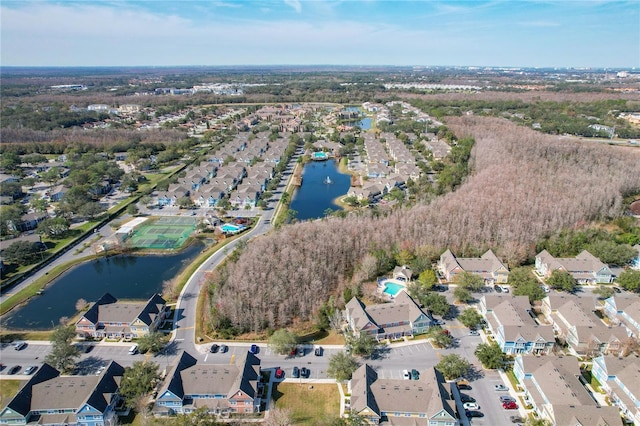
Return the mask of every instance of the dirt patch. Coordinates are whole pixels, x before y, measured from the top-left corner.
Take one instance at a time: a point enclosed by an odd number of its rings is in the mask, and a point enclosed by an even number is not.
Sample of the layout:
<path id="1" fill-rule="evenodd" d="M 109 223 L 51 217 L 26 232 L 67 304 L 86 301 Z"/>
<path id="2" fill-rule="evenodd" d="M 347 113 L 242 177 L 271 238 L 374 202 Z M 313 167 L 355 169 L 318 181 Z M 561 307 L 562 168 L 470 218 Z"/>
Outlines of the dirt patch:
<path id="1" fill-rule="evenodd" d="M 633 215 L 640 216 L 640 200 L 637 200 L 630 204 L 630 210 Z"/>

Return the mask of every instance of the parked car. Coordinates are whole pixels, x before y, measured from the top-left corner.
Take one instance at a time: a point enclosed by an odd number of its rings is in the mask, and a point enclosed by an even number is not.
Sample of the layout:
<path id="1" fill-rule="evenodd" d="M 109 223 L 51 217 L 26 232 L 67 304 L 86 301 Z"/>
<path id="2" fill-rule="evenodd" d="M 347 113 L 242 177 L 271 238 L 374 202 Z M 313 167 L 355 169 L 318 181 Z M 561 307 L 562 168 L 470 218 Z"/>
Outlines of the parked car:
<path id="1" fill-rule="evenodd" d="M 478 411 L 472 411 L 466 410 L 465 413 L 468 418 L 479 417 L 477 418 L 484 417 L 484 415 L 482 412 Z"/>
<path id="2" fill-rule="evenodd" d="M 617 293 L 621 293 L 622 291 L 619 287 L 613 286 L 612 289 Z"/>
<path id="3" fill-rule="evenodd" d="M 33 366 L 33 365 L 26 368 L 23 373 L 25 375 L 29 375 L 36 371 L 38 367 L 39 366 Z"/>
<path id="4" fill-rule="evenodd" d="M 476 330 L 471 330 L 469 333 L 470 336 L 478 336 L 481 334 Z"/>
<path id="5" fill-rule="evenodd" d="M 219 350 L 219 345 L 214 343 L 214 344 L 211 345 L 210 350 L 211 353 L 217 353 Z"/>
<path id="6" fill-rule="evenodd" d="M 509 402 L 515 402 L 515 398 L 514 398 L 510 396 L 502 395 L 504 396 L 500 396 L 500 398 L 499 398 L 502 403 Z"/>
<path id="7" fill-rule="evenodd" d="M 276 379 L 280 379 L 284 377 L 284 370 L 280 369 L 282 368 L 277 368 L 275 372 L 275 377 Z"/>
<path id="8" fill-rule="evenodd" d="M 408 370 L 404 369 L 402 372 L 403 379 L 408 380 L 412 379 L 411 378 L 411 376 Z"/>
<path id="9" fill-rule="evenodd" d="M 289 355 L 289 356 L 294 357 L 296 356 L 297 352 L 297 351 L 296 347 L 294 347 L 290 350 Z"/>
<path id="10" fill-rule="evenodd" d="M 458 384 L 459 391 L 460 390 L 472 390 L 472 387 L 470 385 L 464 384 Z"/>
<path id="11" fill-rule="evenodd" d="M 465 410 L 477 410 L 480 408 L 478 404 L 474 402 L 467 402 L 469 403 L 464 403 L 463 406 Z"/>
<path id="12" fill-rule="evenodd" d="M 504 285 L 502 285 L 501 288 L 504 293 L 509 293 L 510 290 L 508 286 Z"/>
<path id="13" fill-rule="evenodd" d="M 16 366 L 12 366 L 8 371 L 8 374 L 11 375 L 13 375 L 17 373 L 22 367 L 19 365 L 14 365 Z"/>
<path id="14" fill-rule="evenodd" d="M 546 285 L 543 285 L 542 288 L 545 293 L 549 293 L 550 291 L 550 287 Z"/>
<path id="15" fill-rule="evenodd" d="M 307 367 L 302 367 L 300 371 L 300 375 L 304 378 L 309 378 L 310 374 L 310 369 L 306 368 Z"/>
<path id="16" fill-rule="evenodd" d="M 300 376 L 300 372 L 298 367 L 293 367 L 292 373 L 292 377 L 295 378 L 299 378 Z"/>
<path id="17" fill-rule="evenodd" d="M 84 346 L 84 353 L 88 353 L 92 351 L 94 347 L 94 345 L 90 344 L 88 344 Z"/>
<path id="18" fill-rule="evenodd" d="M 443 320 L 437 319 L 432 322 L 436 325 L 440 325 L 439 326 L 445 325 L 445 321 Z"/>
<path id="19" fill-rule="evenodd" d="M 472 397 L 468 395 L 464 394 L 460 394 L 461 400 L 463 403 L 468 402 L 476 402 L 476 400 Z"/>
<path id="20" fill-rule="evenodd" d="M 515 403 L 517 402 L 510 401 L 509 402 L 505 402 L 502 404 L 504 409 L 517 409 L 518 407 L 519 406 Z"/>
<path id="21" fill-rule="evenodd" d="M 314 353 L 315 356 L 322 356 L 323 354 L 323 348 L 319 346 L 315 348 Z"/>
<path id="22" fill-rule="evenodd" d="M 130 355 L 134 355 L 138 353 L 138 346 L 139 345 L 135 344 L 131 346 L 128 352 Z"/>
<path id="23" fill-rule="evenodd" d="M 502 288 L 498 285 L 496 285 L 498 284 L 494 285 L 494 289 L 497 293 L 501 293 L 503 292 Z"/>
<path id="24" fill-rule="evenodd" d="M 250 348 L 250 352 L 253 354 L 257 354 L 258 352 L 258 346 L 256 344 L 252 344 Z"/>
<path id="25" fill-rule="evenodd" d="M 14 348 L 14 350 L 19 351 L 27 347 L 27 343 L 23 341 L 18 341 L 13 344 Z"/>
<path id="26" fill-rule="evenodd" d="M 508 389 L 505 385 L 501 384 L 498 384 L 494 385 L 494 390 L 499 391 L 507 391 Z"/>
<path id="27" fill-rule="evenodd" d="M 419 373 L 417 369 L 412 369 L 411 372 L 411 376 L 412 380 L 419 380 Z"/>
<path id="28" fill-rule="evenodd" d="M 95 375 L 98 376 L 104 371 L 105 367 L 106 366 L 100 366 L 96 372 Z"/>
<path id="29" fill-rule="evenodd" d="M 303 356 L 305 355 L 305 351 L 304 347 L 299 347 L 297 350 L 297 356 Z"/>
<path id="30" fill-rule="evenodd" d="M 228 346 L 223 344 L 221 345 L 220 346 L 219 351 L 222 353 L 226 353 L 228 350 Z"/>
<path id="31" fill-rule="evenodd" d="M 513 423 L 524 423 L 525 421 L 522 417 L 518 416 L 510 416 L 510 421 Z"/>

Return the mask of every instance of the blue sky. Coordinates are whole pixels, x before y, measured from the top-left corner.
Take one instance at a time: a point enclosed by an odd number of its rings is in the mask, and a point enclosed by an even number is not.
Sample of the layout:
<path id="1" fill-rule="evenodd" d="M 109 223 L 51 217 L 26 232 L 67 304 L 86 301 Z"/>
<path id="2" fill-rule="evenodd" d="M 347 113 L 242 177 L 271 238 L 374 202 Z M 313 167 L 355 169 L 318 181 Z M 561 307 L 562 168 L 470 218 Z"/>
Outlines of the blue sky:
<path id="1" fill-rule="evenodd" d="M 126 66 L 315 64 L 354 65 L 527 66 L 542 67 L 640 67 L 640 1 L 570 0 L 439 1 L 315 0 L 220 0 L 67 1 L 3 0 L 0 4 L 0 62 L 6 66 Z"/>

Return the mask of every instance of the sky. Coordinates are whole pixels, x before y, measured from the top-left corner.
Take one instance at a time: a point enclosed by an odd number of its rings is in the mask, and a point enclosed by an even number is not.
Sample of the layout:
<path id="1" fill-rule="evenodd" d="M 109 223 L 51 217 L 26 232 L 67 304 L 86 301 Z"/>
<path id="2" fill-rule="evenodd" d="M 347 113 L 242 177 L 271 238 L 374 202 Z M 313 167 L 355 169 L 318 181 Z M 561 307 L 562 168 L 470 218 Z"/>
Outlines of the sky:
<path id="1" fill-rule="evenodd" d="M 90 0 L 55 1 L 41 0 L 1 0 L 0 5 L 0 64 L 4 66 L 145 66 L 310 65 L 384 65 L 548 67 L 640 68 L 640 1 L 574 0 L 423 1 L 390 0 L 148 0 L 126 1 Z"/>

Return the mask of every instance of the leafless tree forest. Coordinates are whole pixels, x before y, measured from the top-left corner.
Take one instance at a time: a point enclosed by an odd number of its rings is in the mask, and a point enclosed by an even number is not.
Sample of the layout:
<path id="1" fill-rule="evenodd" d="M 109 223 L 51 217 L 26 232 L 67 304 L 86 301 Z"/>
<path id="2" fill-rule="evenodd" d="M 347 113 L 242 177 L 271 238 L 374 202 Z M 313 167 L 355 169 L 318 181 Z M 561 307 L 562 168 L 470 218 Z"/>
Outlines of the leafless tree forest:
<path id="1" fill-rule="evenodd" d="M 210 299 L 214 317 L 227 319 L 241 331 L 258 331 L 268 327 L 277 328 L 313 318 L 319 307 L 333 295 L 339 302 L 345 287 L 360 284 L 370 273 L 371 253 L 375 250 L 409 249 L 416 253 L 441 252 L 450 247 L 457 255 L 475 255 L 491 247 L 512 266 L 524 263 L 533 256 L 537 239 L 563 228 L 580 226 L 588 222 L 621 214 L 623 196 L 640 190 L 640 152 L 592 143 L 577 143 L 538 133 L 498 118 L 464 117 L 448 119 L 447 124 L 459 137 L 472 136 L 476 142 L 472 152 L 472 175 L 455 191 L 426 204 L 395 210 L 379 216 L 354 214 L 342 219 L 336 217 L 288 226 L 252 242 L 235 262 L 231 262 L 210 281 Z"/>

